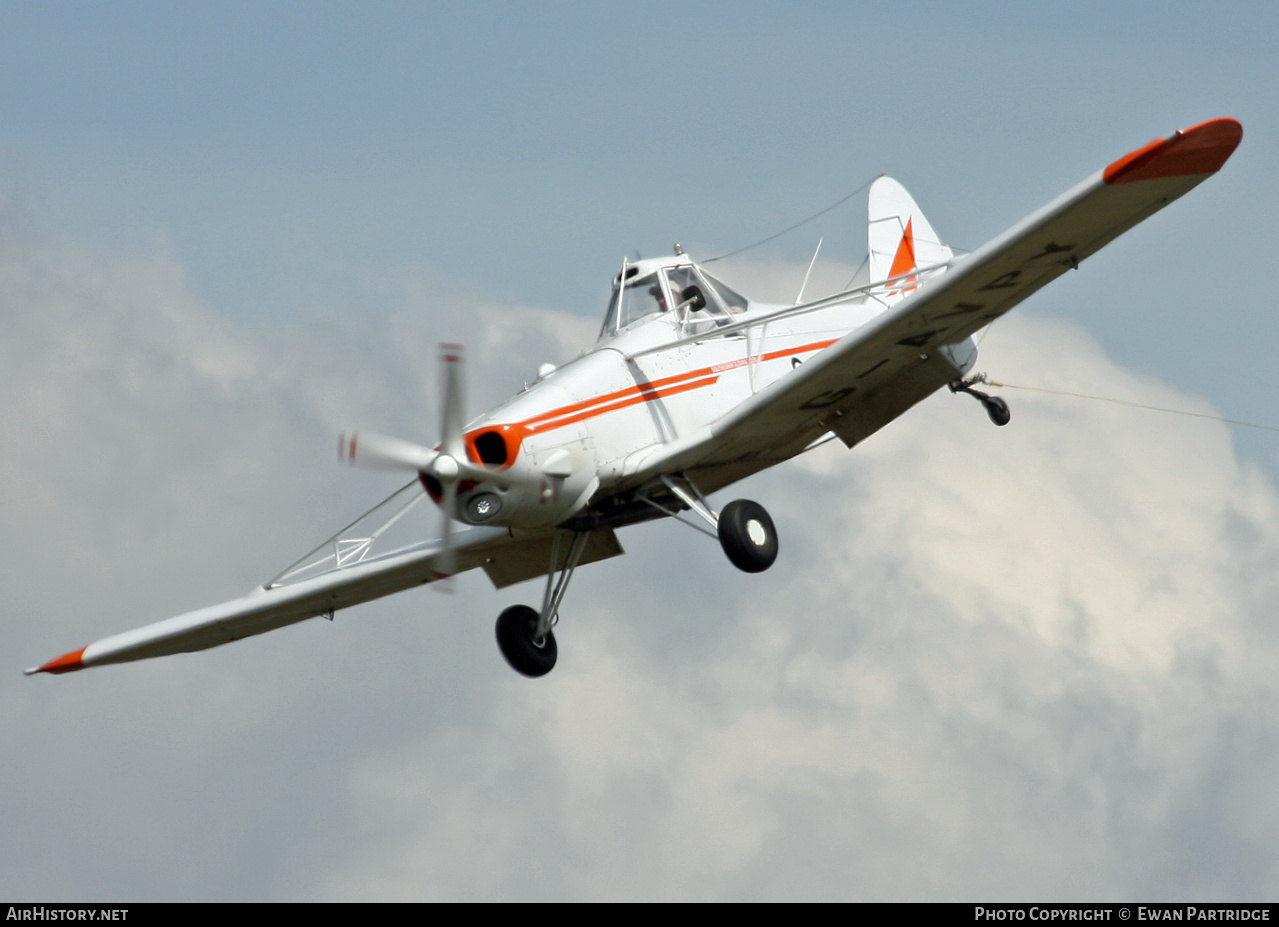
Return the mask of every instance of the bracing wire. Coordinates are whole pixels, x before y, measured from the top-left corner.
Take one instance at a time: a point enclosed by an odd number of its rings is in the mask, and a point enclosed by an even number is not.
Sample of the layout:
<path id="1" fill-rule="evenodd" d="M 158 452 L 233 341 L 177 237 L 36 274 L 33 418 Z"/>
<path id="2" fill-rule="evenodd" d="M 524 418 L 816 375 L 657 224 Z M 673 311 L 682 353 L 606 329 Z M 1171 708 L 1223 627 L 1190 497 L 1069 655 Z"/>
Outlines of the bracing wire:
<path id="1" fill-rule="evenodd" d="M 701 261 L 703 264 L 710 263 L 745 252 L 776 239 L 801 227 L 835 209 L 854 197 L 863 192 L 881 175 L 876 175 L 854 190 L 825 208 L 790 226 L 770 236 L 732 251 Z"/>
<path id="2" fill-rule="evenodd" d="M 1207 413 L 1200 413 L 1151 405 L 1128 400 L 1046 388 L 1014 384 L 988 379 L 983 376 L 982 381 L 994 387 L 1036 392 L 1111 403 L 1146 410 L 1211 420 L 1233 425 L 1279 433 L 1279 427 L 1245 421 Z M 703 264 L 710 263 L 743 253 L 781 237 L 832 211 L 864 191 L 881 175 L 873 177 L 848 194 L 821 210 L 780 231 L 755 242 L 729 252 L 703 260 Z M 965 249 L 951 247 L 960 254 L 971 253 Z M 863 265 L 870 261 L 868 255 Z M 990 327 L 982 335 L 982 341 Z"/>
<path id="3" fill-rule="evenodd" d="M 1019 385 L 988 379 L 986 383 L 993 387 L 1013 389 L 1107 402 L 1140 409 L 1212 420 L 1239 426 L 1275 432 L 1279 432 L 1279 427 L 1243 421 L 1213 414 L 1161 407 L 1128 400 L 1039 387 Z"/>
<path id="4" fill-rule="evenodd" d="M 845 290 L 851 289 L 859 274 L 869 266 L 870 256 L 869 251 L 858 267 L 843 288 Z"/>

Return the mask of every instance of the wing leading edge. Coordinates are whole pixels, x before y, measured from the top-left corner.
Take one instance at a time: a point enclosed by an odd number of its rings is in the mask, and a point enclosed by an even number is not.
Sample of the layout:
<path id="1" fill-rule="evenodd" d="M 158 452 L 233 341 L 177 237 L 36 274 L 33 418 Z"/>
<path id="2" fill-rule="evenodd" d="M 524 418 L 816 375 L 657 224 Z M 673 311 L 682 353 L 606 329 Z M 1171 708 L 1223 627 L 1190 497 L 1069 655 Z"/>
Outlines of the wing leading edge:
<path id="1" fill-rule="evenodd" d="M 244 597 L 194 611 L 102 639 L 43 664 L 26 670 L 25 674 L 70 672 L 94 666 L 132 661 L 206 649 L 316 617 L 331 616 L 336 611 L 445 578 L 439 569 L 445 555 L 443 543 L 438 540 L 338 568 L 290 584 L 259 586 Z M 454 533 L 451 572 L 455 574 L 482 567 L 498 588 L 547 573 L 552 549 L 551 532 L 518 534 L 499 527 L 474 527 Z M 623 553 L 611 529 L 593 530 L 579 562 L 585 564 Z M 562 550 L 558 569 L 567 553 Z"/>
<path id="2" fill-rule="evenodd" d="M 1242 139 L 1242 126 L 1233 119 L 1215 119 L 1160 139 L 1111 163 L 968 256 L 954 260 L 947 271 L 921 280 L 919 287 L 871 321 L 835 343 L 701 432 L 668 447 L 666 452 L 648 459 L 634 478 L 637 483 L 657 473 L 683 469 L 697 474 L 707 492 L 798 453 L 822 435 L 834 431 L 850 448 L 959 375 L 946 352 L 1141 221 L 1203 182 L 1223 165 Z"/>
<path id="3" fill-rule="evenodd" d="M 365 561 L 288 585 L 258 587 L 242 598 L 187 613 L 126 632 L 106 637 L 26 672 L 64 673 L 98 665 L 130 661 L 205 649 L 315 617 L 441 578 L 435 569 L 444 552 L 442 544 L 431 541 L 414 550 Z M 480 565 L 484 548 L 504 540 L 508 533 L 505 529 L 489 528 L 470 531 L 460 540 L 455 569 L 459 572 Z"/>

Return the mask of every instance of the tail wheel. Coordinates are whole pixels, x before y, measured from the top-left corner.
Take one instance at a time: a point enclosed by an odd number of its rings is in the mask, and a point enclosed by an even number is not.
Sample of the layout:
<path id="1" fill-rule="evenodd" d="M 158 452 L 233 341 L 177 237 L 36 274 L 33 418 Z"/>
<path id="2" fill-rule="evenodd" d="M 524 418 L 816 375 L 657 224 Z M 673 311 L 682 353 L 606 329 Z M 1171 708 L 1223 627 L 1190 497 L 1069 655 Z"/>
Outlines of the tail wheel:
<path id="1" fill-rule="evenodd" d="M 729 560 L 741 570 L 751 573 L 763 572 L 775 562 L 778 552 L 778 542 L 776 530 L 768 513 L 761 505 L 749 500 L 735 500 L 724 507 L 718 518 L 718 536 L 722 547 Z"/>
<path id="2" fill-rule="evenodd" d="M 988 396 L 981 401 L 991 421 L 997 426 L 1007 425 L 1011 419 L 1011 413 L 1007 404 L 1002 398 L 994 396 Z"/>
<path id="3" fill-rule="evenodd" d="M 499 615 L 496 625 L 496 636 L 498 645 L 504 657 L 513 669 L 525 676 L 535 678 L 545 675 L 554 667 L 557 659 L 557 647 L 553 632 L 548 631 L 542 641 L 536 642 L 535 637 L 539 616 L 538 612 L 529 606 L 517 605 L 506 609 Z"/>

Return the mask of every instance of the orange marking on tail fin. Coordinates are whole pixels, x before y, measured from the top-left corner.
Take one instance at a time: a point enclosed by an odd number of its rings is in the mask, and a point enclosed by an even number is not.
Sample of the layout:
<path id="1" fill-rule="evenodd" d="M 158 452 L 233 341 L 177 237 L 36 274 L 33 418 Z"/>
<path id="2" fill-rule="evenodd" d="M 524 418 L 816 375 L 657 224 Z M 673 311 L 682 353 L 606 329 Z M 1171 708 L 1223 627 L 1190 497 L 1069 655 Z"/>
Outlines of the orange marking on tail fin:
<path id="1" fill-rule="evenodd" d="M 913 271 L 917 268 L 913 236 L 913 220 L 909 218 L 896 252 L 889 273 L 889 279 L 895 278 Z M 891 291 L 889 295 L 895 295 L 900 292 L 904 293 L 915 288 L 918 279 L 912 276 L 900 282 L 897 289 Z"/>
<path id="2" fill-rule="evenodd" d="M 894 277 L 907 273 L 916 268 L 916 262 L 913 238 L 913 219 L 908 221 L 889 272 L 889 278 Z"/>

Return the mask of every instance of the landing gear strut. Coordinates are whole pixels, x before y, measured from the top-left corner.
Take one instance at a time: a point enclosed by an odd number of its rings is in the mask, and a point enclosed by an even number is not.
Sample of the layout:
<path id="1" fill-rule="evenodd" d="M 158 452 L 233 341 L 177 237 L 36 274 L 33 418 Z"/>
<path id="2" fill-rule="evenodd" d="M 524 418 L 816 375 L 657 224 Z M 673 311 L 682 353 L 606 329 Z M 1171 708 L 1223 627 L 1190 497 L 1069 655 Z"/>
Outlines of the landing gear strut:
<path id="1" fill-rule="evenodd" d="M 970 394 L 980 402 L 991 420 L 997 426 L 1003 426 L 1008 424 L 1011 418 L 1011 413 L 1007 404 L 1002 398 L 990 395 L 974 388 L 976 383 L 987 383 L 987 378 L 983 373 L 970 378 L 958 380 L 948 384 L 952 393 L 964 392 Z"/>
<path id="2" fill-rule="evenodd" d="M 659 477 L 661 483 L 693 512 L 710 526 L 709 530 L 642 494 L 640 498 L 648 504 L 698 530 L 717 538 L 729 560 L 741 570 L 752 573 L 763 572 L 775 562 L 779 548 L 777 534 L 771 518 L 762 506 L 750 500 L 736 500 L 727 504 L 719 515 L 714 512 L 685 473 L 683 479 L 686 487 L 667 476 Z"/>
<path id="3" fill-rule="evenodd" d="M 550 672 L 557 660 L 557 646 L 552 629 L 558 620 L 558 610 L 574 570 L 580 560 L 588 538 L 587 532 L 575 532 L 562 568 L 559 562 L 561 534 L 557 532 L 553 539 L 545 593 L 541 613 L 526 605 L 511 606 L 501 613 L 496 624 L 496 636 L 499 649 L 512 668 L 523 675 L 533 678 L 540 677 Z"/>

